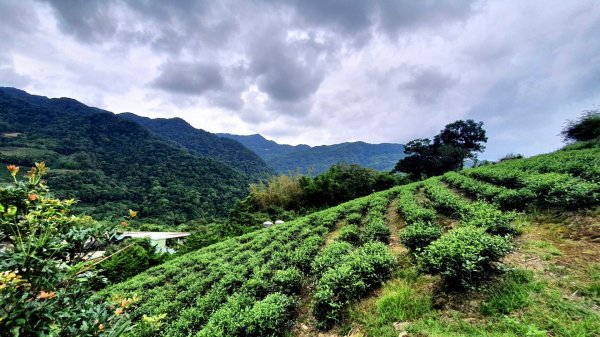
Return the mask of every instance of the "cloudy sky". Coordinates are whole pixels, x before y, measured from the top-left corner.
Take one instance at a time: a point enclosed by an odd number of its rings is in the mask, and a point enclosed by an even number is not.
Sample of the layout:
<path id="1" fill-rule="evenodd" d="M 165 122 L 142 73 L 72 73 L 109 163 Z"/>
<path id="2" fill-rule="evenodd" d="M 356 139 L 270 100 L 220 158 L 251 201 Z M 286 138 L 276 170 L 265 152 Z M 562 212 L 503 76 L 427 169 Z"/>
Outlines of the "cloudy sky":
<path id="1" fill-rule="evenodd" d="M 196 127 L 210 131 L 243 134 L 259 133 L 280 143 L 319 145 L 361 140 L 371 142 L 406 142 L 414 138 L 431 137 L 448 123 L 467 118 L 483 121 L 489 137 L 485 159 L 495 159 L 510 152 L 530 154 L 550 151 L 562 145 L 558 134 L 564 122 L 600 105 L 600 0 L 534 0 L 490 1 L 432 0 L 424 1 L 292 0 L 138 1 L 0 0 L 0 86 L 12 86 L 50 97 L 72 97 L 87 104 L 116 112 L 128 111 L 151 117 L 182 117 Z"/>

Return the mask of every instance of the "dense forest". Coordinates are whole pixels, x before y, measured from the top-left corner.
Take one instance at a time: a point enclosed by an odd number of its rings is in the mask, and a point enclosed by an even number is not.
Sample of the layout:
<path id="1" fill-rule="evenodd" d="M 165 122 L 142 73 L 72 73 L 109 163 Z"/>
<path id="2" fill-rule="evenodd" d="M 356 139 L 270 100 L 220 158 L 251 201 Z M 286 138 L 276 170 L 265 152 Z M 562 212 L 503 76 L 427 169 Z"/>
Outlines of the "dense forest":
<path id="1" fill-rule="evenodd" d="M 174 141 L 196 154 L 217 159 L 243 172 L 254 179 L 263 179 L 268 177 L 273 174 L 272 169 L 256 154 L 235 140 L 224 138 L 203 130 L 194 128 L 184 120 L 179 118 L 165 119 L 154 119 L 143 117 L 130 113 L 122 113 L 117 116 L 131 120 L 145 127 L 159 135 Z"/>
<path id="2" fill-rule="evenodd" d="M 219 134 L 220 136 L 236 140 L 256 153 L 279 174 L 285 174 L 296 173 L 314 175 L 325 172 L 333 165 L 339 163 L 356 164 L 366 168 L 370 168 L 381 171 L 389 171 L 393 169 L 397 161 L 404 156 L 404 146 L 400 144 L 385 143 L 381 144 L 371 144 L 363 142 L 353 142 L 330 145 L 326 145 L 311 147 L 307 145 L 298 145 L 294 146 L 276 143 L 257 134 L 246 136 L 227 134 Z"/>
<path id="3" fill-rule="evenodd" d="M 185 221 L 225 216 L 235 201 L 247 194 L 248 185 L 254 181 L 249 176 L 219 160 L 196 154 L 176 143 L 153 133 L 139 124 L 102 110 L 90 107 L 69 98 L 49 99 L 45 97 L 30 95 L 17 89 L 1 88 L 0 93 L 0 110 L 2 117 L 0 124 L 0 163 L 20 165 L 26 167 L 43 160 L 50 168 L 47 178 L 57 195 L 62 198 L 75 198 L 80 200 L 79 209 L 98 218 L 116 218 L 130 209 L 136 209 L 146 221 L 155 221 L 168 224 L 177 224 Z"/>

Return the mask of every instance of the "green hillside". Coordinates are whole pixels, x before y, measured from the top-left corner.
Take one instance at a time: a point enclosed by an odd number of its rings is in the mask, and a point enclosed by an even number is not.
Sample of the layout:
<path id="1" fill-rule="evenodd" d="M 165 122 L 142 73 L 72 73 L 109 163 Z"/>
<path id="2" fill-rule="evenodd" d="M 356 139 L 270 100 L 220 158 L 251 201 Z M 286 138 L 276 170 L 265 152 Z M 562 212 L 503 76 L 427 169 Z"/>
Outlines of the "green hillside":
<path id="1" fill-rule="evenodd" d="M 273 174 L 272 170 L 259 156 L 236 141 L 231 139 L 223 138 L 209 132 L 200 129 L 196 129 L 184 120 L 179 118 L 166 119 L 162 118 L 153 119 L 136 115 L 132 113 L 122 113 L 117 116 L 119 116 L 135 122 L 149 129 L 159 135 L 174 141 L 196 154 L 212 158 L 217 159 L 237 169 L 255 179 L 263 179 Z"/>
<path id="2" fill-rule="evenodd" d="M 99 218 L 115 218 L 123 216 L 130 209 L 138 210 L 145 221 L 156 221 L 168 224 L 177 224 L 184 221 L 209 218 L 225 215 L 234 202 L 247 194 L 247 187 L 252 180 L 245 174 L 216 159 L 195 155 L 180 145 L 152 133 L 142 126 L 106 111 L 90 107 L 69 98 L 50 99 L 40 96 L 30 95 L 23 91 L 11 88 L 0 88 L 0 163 L 20 165 L 24 168 L 32 166 L 34 162 L 45 161 L 51 169 L 48 176 L 49 186 L 61 197 L 78 198 L 80 209 Z M 1 178 L 8 179 L 8 175 L 3 171 Z"/>
<path id="3" fill-rule="evenodd" d="M 352 142 L 330 145 L 326 145 L 311 147 L 307 145 L 299 145 L 295 146 L 280 144 L 266 139 L 260 135 L 253 135 L 245 136 L 226 134 L 217 134 L 223 137 L 232 139 L 239 142 L 256 153 L 280 174 L 286 174 L 290 172 L 311 173 L 315 175 L 323 172 L 336 163 L 358 164 L 363 167 L 384 171 L 391 171 L 400 158 L 404 157 L 404 146 L 400 144 L 385 143 L 379 144 L 371 144 L 363 142 Z"/>
<path id="4" fill-rule="evenodd" d="M 600 336 L 600 243 L 598 239 L 600 231 L 600 147 L 579 150 L 568 150 L 452 173 L 370 195 L 293 221 L 224 241 L 177 258 L 101 292 L 100 297 L 139 295 L 140 301 L 131 307 L 131 319 L 140 323 L 129 334 L 134 336 L 317 336 L 320 330 L 334 336 Z"/>

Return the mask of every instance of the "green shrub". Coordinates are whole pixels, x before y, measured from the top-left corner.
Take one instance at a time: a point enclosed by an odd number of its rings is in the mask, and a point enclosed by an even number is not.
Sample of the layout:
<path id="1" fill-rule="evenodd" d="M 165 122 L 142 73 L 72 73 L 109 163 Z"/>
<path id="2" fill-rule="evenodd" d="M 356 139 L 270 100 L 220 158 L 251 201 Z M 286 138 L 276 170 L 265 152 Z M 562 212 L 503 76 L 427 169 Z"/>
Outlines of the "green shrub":
<path id="1" fill-rule="evenodd" d="M 497 262 L 511 250 L 510 241 L 506 238 L 489 235 L 484 228 L 478 228 L 470 226 L 464 226 L 452 230 L 430 244 L 422 253 L 416 257 L 421 271 L 432 274 L 440 274 L 448 285 L 468 288 L 474 285 L 476 281 L 488 272 L 493 270 L 493 263 Z"/>
<path id="2" fill-rule="evenodd" d="M 323 237 L 318 235 L 314 235 L 304 240 L 300 246 L 292 252 L 290 254 L 290 259 L 294 266 L 295 266 L 306 273 L 309 269 L 312 261 L 319 251 L 321 245 L 323 241 Z"/>
<path id="3" fill-rule="evenodd" d="M 376 221 L 371 221 L 364 226 L 362 233 L 361 238 L 361 242 L 378 241 L 386 243 L 389 243 L 391 233 L 389 228 L 383 220 L 374 220 Z"/>
<path id="4" fill-rule="evenodd" d="M 326 271 L 326 270 L 344 262 L 348 257 L 351 253 L 353 248 L 351 244 L 341 241 L 335 241 L 322 249 L 311 264 L 312 268 L 312 273 L 316 275 L 320 275 Z"/>
<path id="5" fill-rule="evenodd" d="M 343 310 L 350 300 L 358 298 L 364 295 L 366 291 L 378 285 L 383 281 L 391 276 L 391 271 L 395 262 L 394 258 L 386 245 L 380 242 L 370 242 L 355 250 L 345 262 L 327 270 L 318 281 L 313 304 L 313 313 L 317 321 L 317 328 L 326 329 L 339 321 Z"/>
<path id="6" fill-rule="evenodd" d="M 299 292 L 302 285 L 303 276 L 299 269 L 293 267 L 285 269 L 276 271 L 273 277 L 272 283 L 274 288 L 276 292 L 280 292 L 286 294 L 293 294 Z"/>
<path id="7" fill-rule="evenodd" d="M 120 282 L 129 278 L 151 267 L 162 263 L 168 259 L 168 255 L 157 252 L 156 248 L 149 239 L 130 239 L 111 247 L 107 250 L 105 255 L 110 255 L 122 249 L 122 251 L 112 256 L 111 258 L 104 261 L 97 267 L 102 270 L 101 274 L 107 278 L 112 283 Z"/>
<path id="8" fill-rule="evenodd" d="M 362 217 L 361 213 L 355 212 L 347 215 L 346 218 L 347 223 L 350 224 L 359 225 L 361 221 Z"/>
<path id="9" fill-rule="evenodd" d="M 400 233 L 399 239 L 401 243 L 413 252 L 418 252 L 425 248 L 432 242 L 438 239 L 442 234 L 442 228 L 434 224 L 421 222 L 417 222 L 403 229 Z"/>
<path id="10" fill-rule="evenodd" d="M 105 245 L 117 236 L 116 230 L 85 216 L 76 216 L 71 213 L 75 200 L 60 200 L 53 197 L 44 181 L 48 169 L 43 161 L 31 168 L 24 179 L 18 179 L 19 167 L 12 165 L 6 166 L 13 180 L 13 184 L 0 186 L 0 240 L 3 246 L 0 250 L 0 336 L 58 336 L 65 337 L 118 336 L 131 327 L 126 310 L 137 300 L 136 295 L 129 299 L 122 296 L 101 302 L 93 298 L 94 288 L 101 284 L 99 273 L 87 256 Z M 134 294 L 126 291 L 119 294 L 128 296 Z"/>
<path id="11" fill-rule="evenodd" d="M 347 242 L 353 245 L 359 245 L 361 241 L 359 228 L 354 224 L 350 224 L 345 226 L 340 230 L 339 240 Z"/>
<path id="12" fill-rule="evenodd" d="M 469 204 L 462 217 L 462 224 L 485 228 L 488 233 L 496 235 L 516 234 L 516 229 L 512 226 L 511 222 L 517 215 L 513 212 L 502 212 L 489 204 L 482 202 L 474 202 L 476 203 Z"/>
<path id="13" fill-rule="evenodd" d="M 281 336 L 286 329 L 290 326 L 292 317 L 297 301 L 292 297 L 278 293 L 273 293 L 264 298 L 263 300 L 256 302 L 247 314 L 245 326 L 245 334 L 241 336 L 256 337 Z"/>

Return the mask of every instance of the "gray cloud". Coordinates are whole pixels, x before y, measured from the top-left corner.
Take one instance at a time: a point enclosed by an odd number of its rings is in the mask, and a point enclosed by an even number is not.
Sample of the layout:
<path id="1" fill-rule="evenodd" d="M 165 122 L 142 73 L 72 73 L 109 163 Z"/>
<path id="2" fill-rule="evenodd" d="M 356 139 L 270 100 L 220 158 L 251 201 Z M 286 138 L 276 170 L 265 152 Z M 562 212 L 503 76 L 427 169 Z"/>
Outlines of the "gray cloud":
<path id="1" fill-rule="evenodd" d="M 200 95 L 206 91 L 215 90 L 222 88 L 224 84 L 224 80 L 220 72 L 220 67 L 216 64 L 193 63 L 185 62 L 169 62 L 161 66 L 161 74 L 150 83 L 153 87 L 175 93 L 181 94 Z"/>
<path id="2" fill-rule="evenodd" d="M 404 142 L 437 133 L 444 125 L 458 119 L 471 118 L 484 121 L 490 135 L 487 154 L 491 159 L 510 151 L 530 153 L 550 150 L 561 144 L 557 134 L 563 121 L 600 102 L 600 3 L 594 0 L 470 1 L 309 0 L 203 1 L 93 0 L 81 2 L 62 0 L 0 0 L 0 85 L 15 85 L 39 94 L 73 97 L 115 111 L 131 111 L 154 116 L 180 115 L 212 131 L 267 133 L 292 143 L 330 143 L 351 140 Z"/>
<path id="3" fill-rule="evenodd" d="M 434 68 L 412 68 L 410 71 L 410 79 L 398 86 L 399 90 L 409 92 L 413 99 L 420 104 L 426 105 L 438 102 L 445 93 L 448 90 L 457 83 L 457 79 Z"/>
<path id="4" fill-rule="evenodd" d="M 249 70 L 255 78 L 258 85 L 261 90 L 277 101 L 296 101 L 304 99 L 315 93 L 324 77 L 325 66 L 320 57 L 327 55 L 327 47 L 318 43 L 311 38 L 297 41 L 285 41 L 285 36 L 272 37 L 265 36 L 270 32 L 265 32 L 258 38 L 256 43 L 251 45 L 248 54 L 251 59 Z"/>

